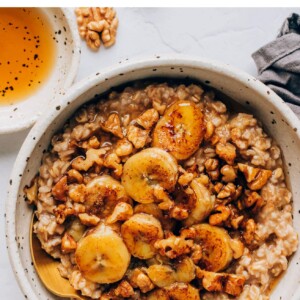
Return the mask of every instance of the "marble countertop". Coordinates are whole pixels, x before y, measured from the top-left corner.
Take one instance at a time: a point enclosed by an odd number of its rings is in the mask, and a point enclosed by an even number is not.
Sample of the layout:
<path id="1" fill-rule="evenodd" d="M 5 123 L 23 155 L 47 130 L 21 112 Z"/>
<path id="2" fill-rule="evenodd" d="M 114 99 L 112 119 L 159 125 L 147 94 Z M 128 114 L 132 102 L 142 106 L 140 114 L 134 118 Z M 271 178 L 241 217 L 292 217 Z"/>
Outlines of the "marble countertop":
<path id="1" fill-rule="evenodd" d="M 118 32 L 116 45 L 109 49 L 102 48 L 96 53 L 89 50 L 83 42 L 81 60 L 76 81 L 80 80 L 91 74 L 95 73 L 108 66 L 128 57 L 132 58 L 136 56 L 169 53 L 184 53 L 213 59 L 233 65 L 255 76 L 256 68 L 251 56 L 253 52 L 274 38 L 284 19 L 292 12 L 299 12 L 299 8 L 295 9 L 288 8 L 163 8 L 119 8 L 117 11 L 120 23 Z M 18 133 L 0 136 L 0 252 L 0 281 L 1 299 L 11 299 L 18 300 L 23 298 L 10 266 L 5 241 L 4 215 L 5 211 L 5 201 L 8 185 L 8 179 L 18 152 L 29 130 L 25 130 Z M 300 118 L 300 108 L 292 107 L 296 113 Z"/>

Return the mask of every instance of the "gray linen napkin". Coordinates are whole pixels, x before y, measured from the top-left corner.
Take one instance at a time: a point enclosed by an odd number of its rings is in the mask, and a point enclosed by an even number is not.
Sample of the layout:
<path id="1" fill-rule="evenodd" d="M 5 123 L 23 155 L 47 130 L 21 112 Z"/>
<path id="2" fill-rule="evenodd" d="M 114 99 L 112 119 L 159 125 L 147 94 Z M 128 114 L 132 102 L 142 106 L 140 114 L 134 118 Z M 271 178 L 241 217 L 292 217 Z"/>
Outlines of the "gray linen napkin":
<path id="1" fill-rule="evenodd" d="M 273 41 L 264 46 L 251 55 L 256 64 L 259 73 L 258 78 L 267 85 L 283 99 L 287 102 L 298 105 L 300 106 L 300 16 L 294 13 L 286 19 L 280 30 L 278 37 Z"/>

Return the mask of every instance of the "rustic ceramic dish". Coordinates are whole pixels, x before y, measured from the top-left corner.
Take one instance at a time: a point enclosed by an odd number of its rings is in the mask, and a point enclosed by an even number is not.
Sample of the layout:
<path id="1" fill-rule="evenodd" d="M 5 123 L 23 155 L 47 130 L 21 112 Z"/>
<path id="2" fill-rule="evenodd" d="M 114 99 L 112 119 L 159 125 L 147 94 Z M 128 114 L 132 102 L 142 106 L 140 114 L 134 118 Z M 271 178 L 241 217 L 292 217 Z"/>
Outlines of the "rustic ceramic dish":
<path id="1" fill-rule="evenodd" d="M 28 299 L 57 299 L 51 293 L 46 290 L 35 272 L 31 259 L 29 245 L 29 229 L 32 213 L 32 209 L 24 202 L 23 187 L 30 182 L 38 170 L 43 150 L 48 148 L 51 137 L 80 106 L 87 101 L 111 88 L 132 80 L 153 77 L 169 77 L 184 78 L 189 77 L 200 81 L 223 92 L 239 104 L 245 107 L 263 122 L 265 130 L 276 140 L 282 150 L 285 162 L 285 172 L 294 198 L 294 225 L 297 231 L 300 232 L 300 219 L 299 215 L 300 207 L 300 188 L 299 184 L 300 170 L 300 122 L 288 106 L 274 93 L 267 87 L 251 76 L 228 65 L 197 58 L 171 55 L 139 59 L 132 62 L 129 60 L 88 78 L 75 85 L 37 122 L 27 137 L 16 160 L 10 181 L 10 187 L 6 205 L 6 228 L 8 249 L 12 266 L 21 289 Z M 300 298 L 300 291 L 296 291 L 298 287 L 298 278 L 300 271 L 300 248 L 290 260 L 288 269 L 275 289 L 272 294 L 271 300 L 279 299 L 287 300 Z"/>
<path id="2" fill-rule="evenodd" d="M 22 100 L 10 105 L 0 105 L 0 134 L 3 134 L 18 131 L 30 127 L 49 107 L 53 106 L 55 99 L 63 95 L 73 82 L 76 75 L 80 57 L 80 41 L 76 23 L 71 10 L 58 8 L 39 8 L 43 14 L 47 17 L 50 24 L 52 34 L 51 38 L 55 39 L 56 51 L 55 63 L 50 71 L 50 74 L 40 88 L 36 90 L 30 95 Z"/>

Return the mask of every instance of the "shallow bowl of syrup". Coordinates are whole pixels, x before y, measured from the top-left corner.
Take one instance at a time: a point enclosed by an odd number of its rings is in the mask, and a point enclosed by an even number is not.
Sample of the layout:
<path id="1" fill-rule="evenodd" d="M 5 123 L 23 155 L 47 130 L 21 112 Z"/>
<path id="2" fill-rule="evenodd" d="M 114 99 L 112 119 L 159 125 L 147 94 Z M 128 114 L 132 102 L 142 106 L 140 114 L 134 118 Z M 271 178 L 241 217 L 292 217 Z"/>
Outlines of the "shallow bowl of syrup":
<path id="1" fill-rule="evenodd" d="M 0 134 L 9 133 L 25 129 L 33 125 L 39 117 L 43 115 L 49 107 L 56 106 L 59 110 L 59 99 L 73 83 L 78 67 L 80 55 L 80 43 L 74 16 L 70 10 L 58 8 L 0 8 L 0 124 Z"/>

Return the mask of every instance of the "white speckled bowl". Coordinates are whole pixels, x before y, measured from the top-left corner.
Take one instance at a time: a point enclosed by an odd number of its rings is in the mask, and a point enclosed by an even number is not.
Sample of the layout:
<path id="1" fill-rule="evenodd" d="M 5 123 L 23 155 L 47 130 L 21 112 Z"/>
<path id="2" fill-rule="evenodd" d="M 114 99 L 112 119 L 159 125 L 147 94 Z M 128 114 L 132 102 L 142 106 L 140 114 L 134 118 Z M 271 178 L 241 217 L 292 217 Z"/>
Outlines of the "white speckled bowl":
<path id="1" fill-rule="evenodd" d="M 60 111 L 53 107 L 35 124 L 25 141 L 16 160 L 11 176 L 9 193 L 6 204 L 6 222 L 7 242 L 11 263 L 17 279 L 24 294 L 29 300 L 46 299 L 56 299 L 53 295 L 48 292 L 40 281 L 32 265 L 29 247 L 29 227 L 32 211 L 24 201 L 23 187 L 29 183 L 38 170 L 43 150 L 47 149 L 51 137 L 75 111 L 81 105 L 91 99 L 97 94 L 102 93 L 113 87 L 132 80 L 156 76 L 186 78 L 187 76 L 201 81 L 221 91 L 251 111 L 259 119 L 263 122 L 265 128 L 279 144 L 282 150 L 285 162 L 285 170 L 294 199 L 294 226 L 300 233 L 300 201 L 299 197 L 300 189 L 299 181 L 300 175 L 300 122 L 288 106 L 274 93 L 267 87 L 251 76 L 228 65 L 202 59 L 173 55 L 168 55 L 140 59 L 132 62 L 128 60 L 117 66 L 112 67 L 94 75 L 73 86 L 60 101 Z M 300 271 L 300 250 L 298 250 L 290 261 L 289 268 L 272 294 L 271 300 L 279 300 L 300 299 L 300 291 L 296 292 Z"/>
<path id="2" fill-rule="evenodd" d="M 33 125 L 39 117 L 53 105 L 55 98 L 59 97 L 64 94 L 71 85 L 76 75 L 80 58 L 80 40 L 75 19 L 70 9 L 54 8 L 39 8 L 45 15 L 48 19 L 51 27 L 53 38 L 55 37 L 56 41 L 56 54 L 55 63 L 44 83 L 35 91 L 25 99 L 12 105 L 0 105 L 0 134 L 14 132 L 27 128 Z M 55 34 L 55 32 L 60 32 L 60 34 Z"/>

